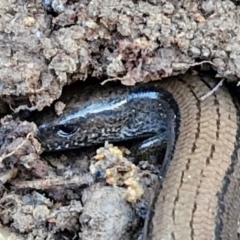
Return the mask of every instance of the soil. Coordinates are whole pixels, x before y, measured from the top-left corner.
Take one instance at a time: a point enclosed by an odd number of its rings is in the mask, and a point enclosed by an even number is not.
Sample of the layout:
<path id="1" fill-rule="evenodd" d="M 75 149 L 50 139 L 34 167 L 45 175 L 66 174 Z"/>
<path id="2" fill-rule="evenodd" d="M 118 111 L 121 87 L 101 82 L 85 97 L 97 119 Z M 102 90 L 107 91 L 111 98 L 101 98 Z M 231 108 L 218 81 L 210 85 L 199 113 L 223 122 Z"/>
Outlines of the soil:
<path id="1" fill-rule="evenodd" d="M 99 82 L 116 80 L 125 85 L 133 85 L 139 82 L 147 82 L 181 74 L 193 69 L 201 70 L 210 69 L 216 73 L 216 77 L 237 83 L 240 76 L 240 29 L 239 25 L 240 1 L 221 0 L 152 0 L 146 1 L 130 0 L 85 0 L 81 1 L 53 0 L 31 0 L 27 1 L 1 0 L 0 5 L 0 90 L 1 97 L 0 108 L 0 178 L 1 182 L 0 219 L 2 226 L 0 230 L 0 239 L 112 239 L 140 239 L 148 205 L 157 183 L 157 173 L 154 167 L 145 160 L 137 165 L 131 162 L 125 150 L 106 144 L 103 148 L 82 150 L 65 153 L 43 154 L 40 142 L 33 136 L 37 126 L 31 122 L 21 120 L 17 117 L 22 110 L 41 110 L 52 103 L 61 96 L 63 87 L 77 81 L 85 81 L 87 85 L 90 78 L 96 78 Z M 61 112 L 64 106 L 60 104 L 57 109 Z"/>

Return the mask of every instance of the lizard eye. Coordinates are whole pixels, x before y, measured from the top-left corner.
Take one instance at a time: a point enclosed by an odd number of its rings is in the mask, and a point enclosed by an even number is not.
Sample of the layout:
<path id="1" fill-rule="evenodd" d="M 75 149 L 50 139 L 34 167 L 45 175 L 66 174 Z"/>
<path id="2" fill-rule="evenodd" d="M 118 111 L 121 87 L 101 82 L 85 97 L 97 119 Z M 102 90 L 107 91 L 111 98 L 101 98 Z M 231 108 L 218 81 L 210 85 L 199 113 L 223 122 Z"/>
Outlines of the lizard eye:
<path id="1" fill-rule="evenodd" d="M 78 127 L 70 125 L 66 126 L 67 125 L 61 125 L 63 126 L 59 126 L 57 129 L 57 134 L 62 137 L 69 137 L 73 135 L 78 131 Z"/>

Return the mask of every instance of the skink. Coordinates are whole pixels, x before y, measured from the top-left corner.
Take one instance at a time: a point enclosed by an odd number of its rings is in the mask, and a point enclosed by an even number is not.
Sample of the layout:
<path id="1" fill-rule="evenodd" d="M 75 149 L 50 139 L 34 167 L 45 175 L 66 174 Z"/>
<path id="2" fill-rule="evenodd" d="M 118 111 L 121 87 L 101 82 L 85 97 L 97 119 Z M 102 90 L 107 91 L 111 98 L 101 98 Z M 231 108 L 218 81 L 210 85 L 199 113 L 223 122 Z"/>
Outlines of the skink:
<path id="1" fill-rule="evenodd" d="M 237 240 L 237 232 L 239 211 L 240 183 L 239 140 L 240 135 L 239 106 L 236 100 L 225 87 L 222 87 L 202 101 L 201 97 L 205 95 L 215 86 L 216 82 L 212 79 L 195 76 L 185 75 L 174 78 L 133 87 L 123 87 L 117 88 L 105 86 L 95 91 L 88 90 L 81 94 L 71 96 L 62 115 L 58 116 L 45 116 L 38 121 L 38 137 L 41 141 L 44 148 L 51 151 L 76 148 L 89 145 L 100 144 L 107 140 L 113 142 L 139 138 L 145 139 L 142 145 L 144 147 L 163 143 L 162 135 L 167 136 L 167 149 L 161 171 L 163 179 L 160 192 L 155 205 L 155 213 L 151 222 L 152 227 L 145 239 L 162 240 Z"/>

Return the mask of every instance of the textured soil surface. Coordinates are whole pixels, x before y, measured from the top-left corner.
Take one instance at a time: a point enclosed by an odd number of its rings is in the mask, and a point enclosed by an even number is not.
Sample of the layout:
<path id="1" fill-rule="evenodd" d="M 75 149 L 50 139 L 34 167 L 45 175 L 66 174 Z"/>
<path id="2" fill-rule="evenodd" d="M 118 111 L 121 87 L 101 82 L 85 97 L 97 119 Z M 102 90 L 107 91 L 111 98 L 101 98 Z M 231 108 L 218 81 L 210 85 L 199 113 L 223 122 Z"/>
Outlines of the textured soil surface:
<path id="1" fill-rule="evenodd" d="M 22 239 L 104 239 L 141 239 L 141 233 L 149 199 L 153 192 L 157 181 L 157 173 L 152 165 L 144 161 L 136 165 L 130 161 L 126 150 L 109 145 L 99 149 L 91 149 L 66 153 L 42 154 L 41 145 L 33 134 L 37 127 L 34 123 L 18 120 L 19 110 L 41 110 L 60 97 L 64 86 L 77 81 L 86 81 L 90 78 L 94 78 L 101 82 L 105 80 L 117 80 L 126 85 L 160 79 L 184 73 L 195 66 L 214 70 L 219 78 L 237 82 L 240 75 L 240 1 L 200 0 L 151 0 L 147 1 L 93 0 L 74 1 L 60 0 L 32 0 L 26 1 L 0 0 L 0 117 L 0 178 L 1 182 L 0 221 L 3 226 L 0 230 L 0 239 L 17 239 Z"/>

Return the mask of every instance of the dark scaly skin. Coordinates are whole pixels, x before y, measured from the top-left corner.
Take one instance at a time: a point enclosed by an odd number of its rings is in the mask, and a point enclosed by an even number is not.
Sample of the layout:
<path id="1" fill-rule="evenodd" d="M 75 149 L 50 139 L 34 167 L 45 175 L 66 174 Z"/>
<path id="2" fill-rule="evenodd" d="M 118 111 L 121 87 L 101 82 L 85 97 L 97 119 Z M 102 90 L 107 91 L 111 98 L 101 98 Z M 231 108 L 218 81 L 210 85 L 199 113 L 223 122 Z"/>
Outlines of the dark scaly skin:
<path id="1" fill-rule="evenodd" d="M 240 164 L 239 160 L 240 148 L 240 140 L 239 105 L 224 87 L 223 87 L 203 101 L 199 100 L 215 86 L 214 80 L 185 75 L 171 80 L 153 83 L 142 86 L 113 88 L 105 86 L 101 89 L 83 94 L 69 102 L 66 109 L 61 117 L 43 116 L 43 119 L 39 119 L 39 128 L 38 137 L 47 150 L 67 149 L 104 143 L 105 139 L 111 142 L 140 138 L 146 139 L 140 148 L 145 148 L 155 144 L 160 145 L 167 136 L 167 151 L 162 166 L 161 173 L 163 180 L 160 193 L 156 200 L 154 217 L 145 222 L 149 232 L 145 231 L 144 239 L 165 240 L 237 240 L 237 223 L 239 211 Z M 65 126 L 70 128 L 65 130 L 74 131 L 73 135 L 59 136 L 59 129 Z M 79 113 L 77 117 L 73 119 L 74 113 Z"/>
<path id="2" fill-rule="evenodd" d="M 41 141 L 42 145 L 46 151 L 50 151 L 63 150 L 102 144 L 106 141 L 113 143 L 118 142 L 135 139 L 142 139 L 144 140 L 138 149 L 143 150 L 153 147 L 162 145 L 166 141 L 167 127 L 167 122 L 168 115 L 176 116 L 169 105 L 169 101 L 173 103 L 171 95 L 163 90 L 161 94 L 156 84 L 150 84 L 136 87 L 110 86 L 107 85 L 103 87 L 95 86 L 91 88 L 86 88 L 81 91 L 72 91 L 64 95 L 61 100 L 66 104 L 63 115 L 57 116 L 52 113 L 43 114 L 36 120 L 39 130 L 38 137 Z M 166 100 L 159 102 L 163 95 Z"/>

